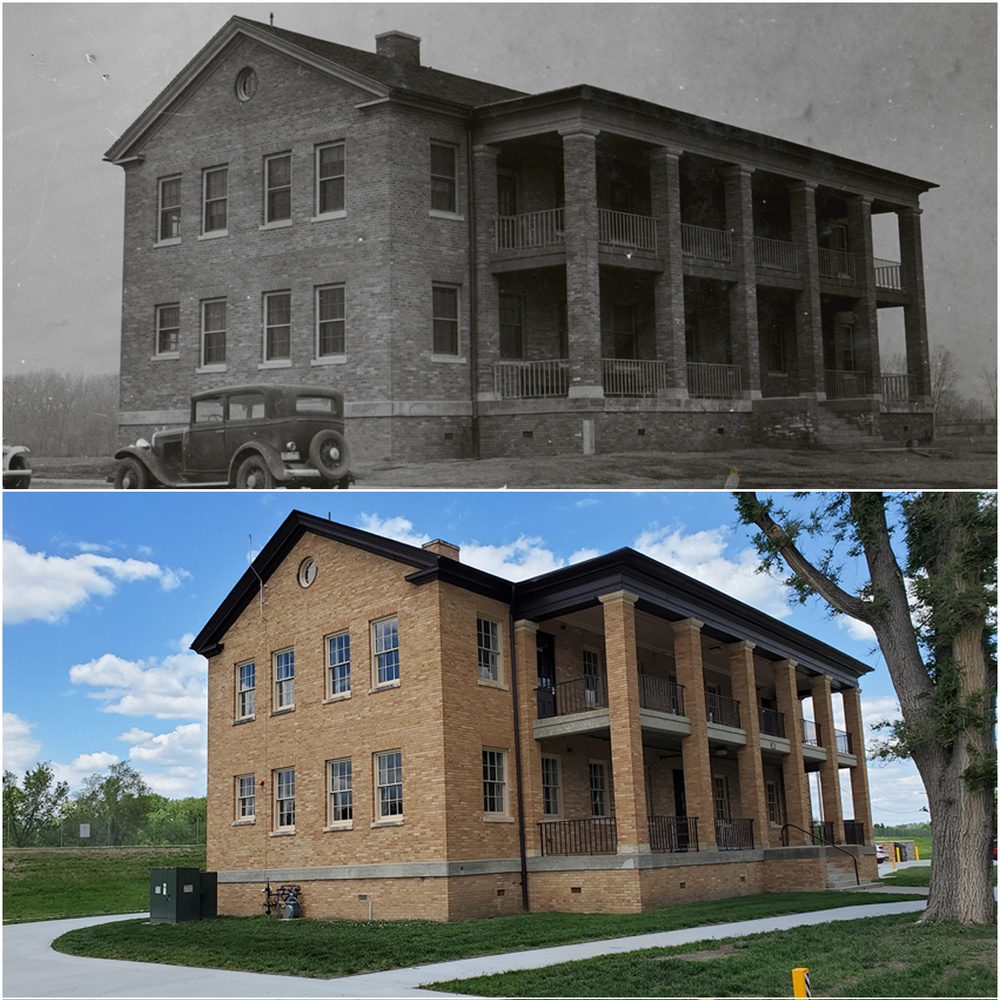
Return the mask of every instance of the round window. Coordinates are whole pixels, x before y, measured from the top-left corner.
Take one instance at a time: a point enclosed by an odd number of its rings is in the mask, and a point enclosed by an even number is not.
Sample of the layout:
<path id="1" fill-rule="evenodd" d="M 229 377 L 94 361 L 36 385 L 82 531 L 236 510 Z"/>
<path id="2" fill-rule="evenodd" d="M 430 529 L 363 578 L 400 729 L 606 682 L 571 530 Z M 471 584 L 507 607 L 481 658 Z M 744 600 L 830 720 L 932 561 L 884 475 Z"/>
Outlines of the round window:
<path id="1" fill-rule="evenodd" d="M 298 581 L 301 587 L 305 588 L 310 586 L 316 578 L 317 570 L 317 565 L 314 557 L 307 557 L 300 565 L 298 573 Z"/>
<path id="2" fill-rule="evenodd" d="M 236 94 L 238 98 L 241 102 L 249 101 L 254 95 L 258 85 L 258 81 L 256 73 L 254 69 L 248 67 L 241 70 L 237 76 L 235 88 Z"/>

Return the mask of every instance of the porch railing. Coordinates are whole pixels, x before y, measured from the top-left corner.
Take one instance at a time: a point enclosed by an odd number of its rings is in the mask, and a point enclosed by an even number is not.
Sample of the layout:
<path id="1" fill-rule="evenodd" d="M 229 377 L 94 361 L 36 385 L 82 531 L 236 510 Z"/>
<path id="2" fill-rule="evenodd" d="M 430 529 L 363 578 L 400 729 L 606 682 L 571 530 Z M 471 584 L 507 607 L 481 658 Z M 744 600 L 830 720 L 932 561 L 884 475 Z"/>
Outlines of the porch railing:
<path id="1" fill-rule="evenodd" d="M 852 735 L 848 732 L 837 730 L 835 728 L 834 732 L 836 745 L 838 752 L 848 754 L 853 754 L 853 744 Z"/>
<path id="2" fill-rule="evenodd" d="M 881 387 L 881 395 L 884 402 L 908 402 L 916 398 L 916 378 L 908 373 L 881 373 L 880 377 Z"/>
<path id="3" fill-rule="evenodd" d="M 615 853 L 617 848 L 616 823 L 614 819 L 610 818 L 591 818 L 542 822 L 538 824 L 541 852 L 542 856 L 559 855 L 586 855 Z"/>
<path id="4" fill-rule="evenodd" d="M 865 845 L 864 824 L 858 821 L 845 819 L 844 824 L 845 843 L 855 845 Z"/>
<path id="5" fill-rule="evenodd" d="M 825 843 L 830 844 L 834 844 L 834 825 L 833 821 L 813 821 L 811 825 L 813 842 L 817 844 Z"/>
<path id="6" fill-rule="evenodd" d="M 721 819 L 715 818 L 716 845 L 719 850 L 752 850 L 754 846 L 753 831 L 753 820 L 741 818 L 731 819 Z"/>
<path id="7" fill-rule="evenodd" d="M 772 709 L 760 707 L 760 728 L 762 734 L 776 736 L 784 738 L 785 734 L 783 713 L 778 712 Z"/>
<path id="8" fill-rule="evenodd" d="M 668 366 L 666 362 L 654 360 L 626 359 L 602 359 L 602 376 L 604 395 L 609 396 L 655 397 L 659 389 L 667 387 Z"/>
<path id="9" fill-rule="evenodd" d="M 536 690 L 536 696 L 539 719 L 575 714 L 608 707 L 607 682 L 606 675 L 601 674 L 594 676 L 583 676 L 560 682 L 554 685 L 539 686 Z"/>
<path id="10" fill-rule="evenodd" d="M 868 395 L 868 376 L 866 372 L 835 370 L 824 370 L 825 390 L 828 399 L 843 399 L 860 398 Z"/>
<path id="11" fill-rule="evenodd" d="M 719 364 L 687 362 L 687 379 L 689 396 L 703 398 L 735 398 L 740 396 L 742 389 L 742 370 L 739 366 Z"/>
<path id="12" fill-rule="evenodd" d="M 656 218 L 649 217 L 605 209 L 599 209 L 599 239 L 601 243 L 633 249 L 655 252 L 657 247 Z"/>
<path id="13" fill-rule="evenodd" d="M 855 255 L 850 253 L 820 248 L 819 253 L 819 274 L 823 277 L 855 280 L 856 274 Z"/>
<path id="14" fill-rule="evenodd" d="M 821 733 L 821 729 L 820 725 L 811 720 L 803 718 L 802 723 L 803 740 L 804 744 L 818 747 L 822 745 L 820 739 Z"/>
<path id="15" fill-rule="evenodd" d="M 648 816 L 650 851 L 658 853 L 668 853 L 698 851 L 698 817 L 674 816 Z"/>
<path id="16" fill-rule="evenodd" d="M 901 263 L 878 258 L 874 258 L 875 280 L 876 287 L 889 290 L 903 291 Z"/>
<path id="17" fill-rule="evenodd" d="M 706 706 L 708 721 L 733 728 L 741 728 L 740 719 L 739 702 L 726 696 L 714 693 L 706 693 Z"/>
<path id="18" fill-rule="evenodd" d="M 684 703 L 683 686 L 666 679 L 640 673 L 638 677 L 639 681 L 639 698 L 641 707 L 653 710 L 676 715 L 684 715 Z"/>
<path id="19" fill-rule="evenodd" d="M 794 274 L 798 273 L 798 245 L 790 242 L 761 237 L 755 237 L 754 242 L 756 267 Z"/>
<path id="20" fill-rule="evenodd" d="M 556 208 L 511 216 L 503 216 L 495 219 L 495 247 L 497 251 L 527 249 L 563 243 L 565 231 L 564 208 Z"/>
<path id="21" fill-rule="evenodd" d="M 494 391 L 502 398 L 544 398 L 566 396 L 569 390 L 568 361 L 559 359 L 535 361 L 499 361 L 494 366 Z"/>
<path id="22" fill-rule="evenodd" d="M 732 234 L 727 231 L 685 224 L 681 225 L 682 251 L 685 256 L 717 262 L 729 263 L 732 259 Z"/>

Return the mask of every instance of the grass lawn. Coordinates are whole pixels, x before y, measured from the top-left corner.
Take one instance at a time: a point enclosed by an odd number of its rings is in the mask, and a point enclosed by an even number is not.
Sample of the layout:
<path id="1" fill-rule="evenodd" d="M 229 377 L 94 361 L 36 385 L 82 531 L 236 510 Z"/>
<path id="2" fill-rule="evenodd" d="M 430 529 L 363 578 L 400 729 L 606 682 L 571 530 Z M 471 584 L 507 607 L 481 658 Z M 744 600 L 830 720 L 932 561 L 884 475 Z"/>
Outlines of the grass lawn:
<path id="1" fill-rule="evenodd" d="M 916 925 L 917 914 L 905 914 L 816 926 L 672 948 L 601 957 L 534 970 L 432 984 L 429 988 L 484 996 L 565 997 L 675 996 L 696 997 L 755 996 L 791 996 L 792 990 L 791 969 L 808 967 L 812 996 L 883 997 L 997 997 L 996 925 L 969 929 L 956 924 Z"/>
<path id="2" fill-rule="evenodd" d="M 671 906 L 641 914 L 593 914 L 537 913 L 452 923 L 424 921 L 371 922 L 295 920 L 287 921 L 265 917 L 239 918 L 226 917 L 211 921 L 165 924 L 136 920 L 78 929 L 55 940 L 56 950 L 76 955 L 314 977 L 333 977 L 454 959 L 778 915 L 855 905 L 860 901 L 854 893 L 818 892 L 770 894 Z M 863 902 L 895 902 L 905 897 L 867 892 Z"/>
<path id="3" fill-rule="evenodd" d="M 205 849 L 202 845 L 189 847 L 149 847 L 4 849 L 3 854 L 3 915 L 4 923 L 96 915 L 143 912 L 149 909 L 149 871 L 155 867 L 186 867 L 205 868 Z"/>

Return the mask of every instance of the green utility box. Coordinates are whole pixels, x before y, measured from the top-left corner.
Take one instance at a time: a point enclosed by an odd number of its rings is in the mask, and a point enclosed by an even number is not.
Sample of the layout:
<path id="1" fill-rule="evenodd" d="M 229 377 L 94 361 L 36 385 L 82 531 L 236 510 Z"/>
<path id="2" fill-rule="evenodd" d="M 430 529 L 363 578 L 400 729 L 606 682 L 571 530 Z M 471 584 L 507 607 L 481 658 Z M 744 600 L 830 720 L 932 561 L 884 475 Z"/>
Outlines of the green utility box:
<path id="1" fill-rule="evenodd" d="M 150 870 L 150 923 L 174 923 L 215 918 L 217 910 L 217 872 L 203 872 L 195 868 L 156 868 Z"/>

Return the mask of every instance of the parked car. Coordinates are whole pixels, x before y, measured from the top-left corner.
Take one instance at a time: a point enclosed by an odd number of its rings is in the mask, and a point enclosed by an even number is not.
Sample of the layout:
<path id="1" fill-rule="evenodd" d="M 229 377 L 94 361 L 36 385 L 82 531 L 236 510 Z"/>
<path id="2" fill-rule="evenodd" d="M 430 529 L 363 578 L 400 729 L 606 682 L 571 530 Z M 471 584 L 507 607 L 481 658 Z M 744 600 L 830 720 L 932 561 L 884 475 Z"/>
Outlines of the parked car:
<path id="1" fill-rule="evenodd" d="M 15 446 L 3 444 L 3 475 L 2 484 L 4 489 L 25 489 L 29 488 L 32 475 L 32 471 L 27 457 L 30 452 L 26 446 Z"/>
<path id="2" fill-rule="evenodd" d="M 884 846 L 876 843 L 875 848 L 877 863 L 880 864 L 888 860 L 888 854 Z"/>
<path id="3" fill-rule="evenodd" d="M 203 391 L 192 396 L 188 427 L 154 432 L 151 442 L 141 440 L 116 452 L 115 488 L 136 489 L 155 487 L 234 487 L 242 489 L 267 489 L 278 485 L 346 488 L 350 482 L 350 451 L 344 435 L 344 394 L 334 389 L 311 386 L 253 385 Z"/>

